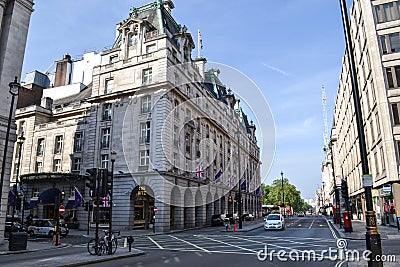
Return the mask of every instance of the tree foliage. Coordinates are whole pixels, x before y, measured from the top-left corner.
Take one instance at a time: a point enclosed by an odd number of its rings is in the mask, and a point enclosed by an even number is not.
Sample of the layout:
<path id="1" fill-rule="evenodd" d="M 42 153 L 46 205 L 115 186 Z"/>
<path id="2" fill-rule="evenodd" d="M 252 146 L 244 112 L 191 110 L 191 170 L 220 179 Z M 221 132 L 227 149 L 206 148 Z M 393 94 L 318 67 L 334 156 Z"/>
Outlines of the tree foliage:
<path id="1" fill-rule="evenodd" d="M 310 208 L 308 204 L 304 202 L 302 198 L 300 193 L 295 186 L 289 183 L 288 179 L 284 178 L 283 180 L 284 196 L 284 205 L 292 207 L 294 211 L 305 211 Z M 282 179 L 277 179 L 273 181 L 272 185 L 266 185 L 262 184 L 261 187 L 264 191 L 264 195 L 262 201 L 263 205 L 278 205 L 278 206 L 282 204 Z"/>

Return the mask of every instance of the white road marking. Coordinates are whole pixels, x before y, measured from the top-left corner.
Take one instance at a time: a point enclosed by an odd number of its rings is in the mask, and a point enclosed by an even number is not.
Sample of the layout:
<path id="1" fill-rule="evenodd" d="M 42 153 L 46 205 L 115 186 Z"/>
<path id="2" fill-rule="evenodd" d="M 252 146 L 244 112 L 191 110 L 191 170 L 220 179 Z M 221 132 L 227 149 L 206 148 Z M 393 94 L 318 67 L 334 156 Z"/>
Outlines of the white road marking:
<path id="1" fill-rule="evenodd" d="M 315 220 L 314 218 L 311 224 L 310 223 L 309 229 L 311 229 L 313 224 Z"/>
<path id="2" fill-rule="evenodd" d="M 154 240 L 149 236 L 147 238 L 152 242 L 160 249 L 165 249 L 160 245 Z"/>
<path id="3" fill-rule="evenodd" d="M 255 253 L 257 253 L 257 251 L 246 248 L 239 246 L 235 245 L 225 242 L 221 241 L 211 238 L 205 236 L 201 236 L 201 234 L 199 237 L 205 238 L 213 241 L 216 242 L 227 245 L 228 246 L 234 247 L 244 250 L 249 251 Z"/>
<path id="4" fill-rule="evenodd" d="M 168 235 L 171 237 L 175 239 L 190 245 L 199 249 L 205 252 L 210 253 L 208 250 L 196 245 L 197 244 L 194 244 L 185 240 L 175 237 L 176 236 Z"/>

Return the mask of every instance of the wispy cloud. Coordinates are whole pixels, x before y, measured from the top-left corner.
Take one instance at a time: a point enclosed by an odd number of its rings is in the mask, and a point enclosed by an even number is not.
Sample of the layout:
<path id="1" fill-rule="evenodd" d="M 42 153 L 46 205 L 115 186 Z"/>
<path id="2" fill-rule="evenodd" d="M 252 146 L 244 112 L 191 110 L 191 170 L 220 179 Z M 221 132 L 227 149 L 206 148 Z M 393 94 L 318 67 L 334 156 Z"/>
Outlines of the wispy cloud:
<path id="1" fill-rule="evenodd" d="M 261 62 L 262 65 L 268 68 L 285 76 L 292 77 L 296 76 L 292 74 L 281 69 L 265 63 L 263 62 Z"/>
<path id="2" fill-rule="evenodd" d="M 316 123 L 316 117 L 314 116 L 312 117 L 306 118 L 303 120 L 296 123 L 283 125 L 282 126 L 278 125 L 277 126 L 277 138 L 280 140 L 286 140 L 292 138 L 302 138 L 308 136 L 314 136 L 316 133 L 316 129 L 318 126 Z"/>

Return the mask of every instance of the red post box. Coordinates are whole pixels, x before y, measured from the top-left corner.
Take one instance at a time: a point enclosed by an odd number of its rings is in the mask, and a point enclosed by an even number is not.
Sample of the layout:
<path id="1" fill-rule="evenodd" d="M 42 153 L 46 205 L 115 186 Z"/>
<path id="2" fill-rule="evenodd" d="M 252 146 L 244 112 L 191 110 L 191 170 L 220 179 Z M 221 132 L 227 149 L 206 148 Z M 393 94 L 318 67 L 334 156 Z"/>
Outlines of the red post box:
<path id="1" fill-rule="evenodd" d="M 343 219 L 345 232 L 350 232 L 354 231 L 352 229 L 352 224 L 350 216 L 350 213 L 346 211 L 347 212 L 343 212 Z"/>

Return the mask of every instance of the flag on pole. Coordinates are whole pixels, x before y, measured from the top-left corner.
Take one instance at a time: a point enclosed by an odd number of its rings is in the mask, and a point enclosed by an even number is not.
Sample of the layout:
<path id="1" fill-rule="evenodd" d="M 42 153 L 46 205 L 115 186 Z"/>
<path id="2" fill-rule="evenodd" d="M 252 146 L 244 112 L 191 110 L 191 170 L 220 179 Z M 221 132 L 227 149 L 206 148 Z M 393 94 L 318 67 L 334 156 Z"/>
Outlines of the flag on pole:
<path id="1" fill-rule="evenodd" d="M 233 188 L 235 184 L 235 180 L 234 176 L 230 176 L 232 177 L 229 177 L 228 184 L 229 188 Z"/>
<path id="2" fill-rule="evenodd" d="M 200 29 L 198 29 L 198 58 L 201 58 L 201 51 L 203 48 L 203 44 L 202 37 L 200 31 Z"/>
<path id="3" fill-rule="evenodd" d="M 200 49 L 203 49 L 203 45 L 202 36 L 200 32 L 200 29 L 198 29 L 198 37 L 199 45 Z"/>
<path id="4" fill-rule="evenodd" d="M 241 185 L 241 190 L 246 190 L 247 186 L 246 188 L 246 180 L 244 180 Z"/>
<path id="5" fill-rule="evenodd" d="M 14 191 L 12 190 L 9 191 L 8 199 L 9 203 L 8 205 L 10 206 L 14 206 L 16 201 L 16 197 Z"/>
<path id="6" fill-rule="evenodd" d="M 258 187 L 255 192 L 255 195 L 259 195 L 260 193 L 260 187 Z"/>
<path id="7" fill-rule="evenodd" d="M 204 167 L 202 162 L 200 162 L 198 166 L 196 168 L 196 178 L 204 178 Z"/>
<path id="8" fill-rule="evenodd" d="M 220 170 L 216 173 L 215 177 L 215 181 L 218 182 L 219 182 L 222 175 L 222 169 L 218 169 Z"/>
<path id="9" fill-rule="evenodd" d="M 107 196 L 102 198 L 102 206 L 105 207 L 110 207 L 109 198 L 108 194 Z"/>
<path id="10" fill-rule="evenodd" d="M 255 187 L 254 183 L 251 183 L 249 188 L 249 192 L 251 193 L 254 192 L 255 188 Z"/>
<path id="11" fill-rule="evenodd" d="M 81 206 L 83 200 L 84 200 L 82 196 L 77 187 L 75 187 L 75 193 L 74 191 L 75 199 L 75 207 L 77 207 Z"/>

